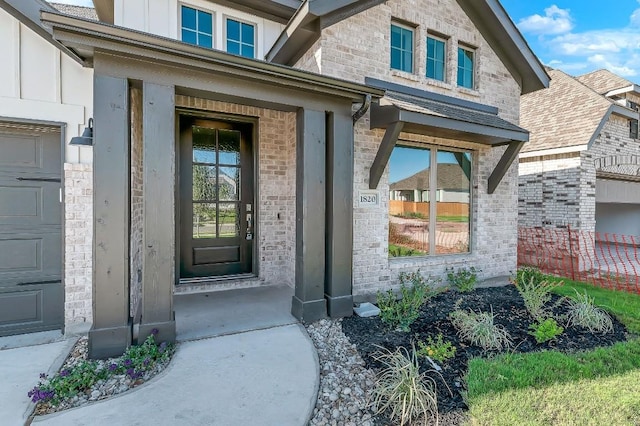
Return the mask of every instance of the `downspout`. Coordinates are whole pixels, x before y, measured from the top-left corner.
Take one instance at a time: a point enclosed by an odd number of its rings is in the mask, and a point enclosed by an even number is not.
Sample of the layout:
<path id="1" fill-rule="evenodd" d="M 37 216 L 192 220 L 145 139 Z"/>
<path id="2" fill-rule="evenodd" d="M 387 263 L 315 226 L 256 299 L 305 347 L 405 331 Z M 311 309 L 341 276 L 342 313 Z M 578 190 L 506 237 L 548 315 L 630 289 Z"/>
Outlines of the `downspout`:
<path id="1" fill-rule="evenodd" d="M 372 98 L 371 94 L 367 94 L 365 97 L 362 105 L 352 116 L 354 125 L 360 118 L 361 118 L 366 114 L 370 107 Z"/>

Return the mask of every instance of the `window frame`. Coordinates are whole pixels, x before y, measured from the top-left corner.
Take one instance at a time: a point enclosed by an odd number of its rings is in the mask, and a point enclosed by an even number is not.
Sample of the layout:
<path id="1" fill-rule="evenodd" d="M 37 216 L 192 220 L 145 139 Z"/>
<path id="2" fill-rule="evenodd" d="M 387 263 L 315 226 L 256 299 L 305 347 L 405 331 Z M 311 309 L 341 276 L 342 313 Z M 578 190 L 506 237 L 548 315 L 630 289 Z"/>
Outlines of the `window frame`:
<path id="1" fill-rule="evenodd" d="M 430 186 L 429 191 L 429 200 L 436 200 L 436 202 L 430 204 L 429 224 L 428 228 L 429 232 L 429 251 L 427 254 L 418 256 L 399 256 L 395 257 L 388 254 L 388 259 L 433 259 L 437 257 L 450 256 L 465 256 L 473 254 L 474 238 L 473 228 L 475 196 L 474 185 L 475 187 L 475 169 L 477 161 L 478 151 L 471 149 L 466 149 L 398 140 L 400 141 L 393 147 L 406 148 L 410 148 L 430 151 L 430 162 L 429 166 L 430 174 L 430 181 L 437 181 L 438 163 L 438 152 L 467 153 L 471 154 L 471 162 L 470 167 L 471 171 L 469 179 L 469 215 L 468 224 L 469 228 L 468 247 L 468 252 L 452 253 L 436 253 L 436 239 L 438 190 L 436 186 Z M 390 223 L 390 202 L 387 211 L 387 222 Z"/>
<path id="2" fill-rule="evenodd" d="M 198 7 L 191 4 L 178 3 L 179 12 L 178 15 L 178 20 L 179 40 L 190 45 L 211 49 L 216 49 L 216 15 L 214 11 Z M 196 29 L 188 28 L 184 27 L 183 22 L 183 8 L 190 9 L 196 11 Z M 211 34 L 199 31 L 199 23 L 198 12 L 208 14 L 211 18 Z M 196 42 L 195 44 L 184 41 L 183 32 L 185 29 L 192 32 L 195 32 L 196 36 Z M 199 44 L 199 38 L 200 34 L 206 35 L 211 37 L 211 46 L 209 47 Z"/>
<path id="3" fill-rule="evenodd" d="M 639 138 L 639 120 L 637 119 L 630 119 L 629 122 L 629 136 L 630 138 L 635 140 Z"/>
<path id="4" fill-rule="evenodd" d="M 476 80 L 477 56 L 477 49 L 466 45 L 458 44 L 457 67 L 457 86 L 471 90 L 476 90 Z M 472 54 L 471 63 L 471 68 L 470 70 L 462 64 L 460 62 L 460 55 L 461 51 L 468 52 Z M 462 84 L 460 80 L 461 70 L 464 71 L 470 72 L 471 80 L 470 85 L 466 85 L 464 79 L 464 73 Z"/>
<path id="5" fill-rule="evenodd" d="M 225 52 L 230 53 L 228 47 L 229 40 L 228 33 L 228 23 L 230 19 L 240 24 L 240 40 L 230 40 L 240 45 L 240 53 L 237 55 L 248 58 L 247 56 L 242 55 L 242 45 L 249 45 L 242 41 L 242 25 L 247 25 L 253 27 L 253 39 L 252 41 L 253 55 L 250 59 L 256 59 L 258 52 L 258 45 L 257 41 L 258 35 L 258 26 L 256 23 L 241 19 L 234 16 L 224 15 L 223 18 L 223 41 L 224 45 L 223 47 Z"/>
<path id="6" fill-rule="evenodd" d="M 389 58 L 390 62 L 390 69 L 398 71 L 412 74 L 415 72 L 416 40 L 416 28 L 399 22 L 394 20 L 392 20 L 389 27 L 390 33 L 389 32 L 390 38 L 389 40 L 390 54 Z M 392 34 L 394 26 L 404 31 L 408 31 L 411 35 L 411 59 L 410 70 L 402 68 L 397 68 L 393 66 L 393 49 L 401 51 L 401 66 L 402 62 L 403 53 L 408 52 L 401 47 L 394 47 L 392 44 Z M 402 32 L 401 35 L 402 38 Z"/>
<path id="7" fill-rule="evenodd" d="M 448 45 L 448 40 L 441 36 L 435 35 L 437 34 L 428 33 L 426 39 L 426 56 L 425 67 L 426 65 L 425 74 L 426 78 L 431 79 L 436 81 L 447 82 L 447 77 Z M 435 76 L 429 76 L 429 61 L 432 60 L 436 63 L 440 61 L 435 57 L 429 57 L 429 38 L 437 42 L 442 43 L 443 47 L 442 72 L 442 79 L 440 79 Z"/>

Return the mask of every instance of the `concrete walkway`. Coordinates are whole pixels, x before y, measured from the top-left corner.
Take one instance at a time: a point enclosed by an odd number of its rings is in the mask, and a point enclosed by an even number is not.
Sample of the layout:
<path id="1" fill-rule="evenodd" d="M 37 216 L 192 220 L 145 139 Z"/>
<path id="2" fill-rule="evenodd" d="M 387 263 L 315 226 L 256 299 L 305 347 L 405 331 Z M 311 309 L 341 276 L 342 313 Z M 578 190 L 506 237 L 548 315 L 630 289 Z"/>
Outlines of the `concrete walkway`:
<path id="1" fill-rule="evenodd" d="M 51 426 L 114 425 L 229 425 L 302 426 L 307 423 L 316 401 L 319 376 L 317 356 L 314 348 L 302 326 L 296 324 L 268 329 L 181 343 L 169 368 L 160 376 L 141 387 L 115 398 L 79 408 L 34 419 L 33 424 Z"/>
<path id="2" fill-rule="evenodd" d="M 282 301 L 290 299 L 290 289 L 272 287 L 249 296 L 247 290 L 202 294 L 184 299 L 176 311 L 181 337 L 195 339 L 180 342 L 173 360 L 165 372 L 137 388 L 115 397 L 78 408 L 32 419 L 34 425 L 61 426 L 100 425 L 111 426 L 148 425 L 223 426 L 252 425 L 302 426 L 307 424 L 316 402 L 319 382 L 319 365 L 315 349 L 304 329 L 288 312 L 289 306 Z M 26 393 L 37 384 L 39 373 L 58 369 L 76 340 L 66 340 L 37 346 L 0 350 L 0 425 L 20 426 L 25 423 L 29 401 Z M 226 310 L 228 315 L 235 315 L 236 323 L 220 322 L 217 310 Z M 274 304 L 285 306 L 287 310 L 273 309 Z M 245 301 L 238 306 L 236 298 Z"/>

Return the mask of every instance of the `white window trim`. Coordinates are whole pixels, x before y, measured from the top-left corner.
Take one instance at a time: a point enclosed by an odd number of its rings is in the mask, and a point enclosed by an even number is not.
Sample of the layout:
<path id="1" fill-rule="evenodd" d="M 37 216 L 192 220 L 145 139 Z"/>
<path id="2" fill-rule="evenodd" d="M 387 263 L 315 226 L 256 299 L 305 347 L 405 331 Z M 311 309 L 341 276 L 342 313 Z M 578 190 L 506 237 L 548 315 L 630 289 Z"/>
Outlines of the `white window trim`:
<path id="1" fill-rule="evenodd" d="M 461 86 L 457 84 L 459 70 L 459 63 L 456 56 L 456 84 L 459 88 L 476 91 L 477 90 L 478 84 L 477 74 L 478 68 L 478 52 L 477 48 L 461 43 L 459 43 L 457 47 L 460 49 L 473 53 L 473 60 L 472 77 L 473 79 L 471 87 Z M 457 49 L 455 53 L 458 53 Z"/>
<path id="2" fill-rule="evenodd" d="M 212 18 L 212 48 L 216 49 L 217 41 L 217 23 L 216 12 L 212 10 L 198 6 L 193 5 L 185 2 L 178 2 L 177 23 L 177 39 L 182 42 L 182 6 L 183 6 L 200 11 L 211 14 Z"/>
<path id="3" fill-rule="evenodd" d="M 416 36 L 418 32 L 416 27 L 411 27 L 411 26 L 392 19 L 389 28 L 389 63 L 390 69 L 396 71 L 411 74 L 415 74 L 417 66 L 416 65 L 417 41 Z M 391 26 L 395 26 L 411 31 L 412 35 L 412 58 L 411 71 L 407 71 L 394 68 L 391 65 Z"/>
<path id="4" fill-rule="evenodd" d="M 221 50 L 227 51 L 227 23 L 229 19 L 235 20 L 235 21 L 253 26 L 254 28 L 254 38 L 253 42 L 254 50 L 254 58 L 258 58 L 258 29 L 259 31 L 258 23 L 248 20 L 239 18 L 235 15 L 223 14 L 222 18 L 223 26 L 222 33 L 223 41 L 223 45 Z"/>
<path id="5" fill-rule="evenodd" d="M 428 80 L 433 81 L 444 83 L 448 83 L 449 79 L 448 73 L 449 49 L 449 40 L 441 36 L 438 36 L 427 32 L 427 36 L 425 38 L 425 76 Z M 444 79 L 440 80 L 433 78 L 427 76 L 428 62 L 428 39 L 430 38 L 444 43 L 444 65 L 443 73 Z"/>

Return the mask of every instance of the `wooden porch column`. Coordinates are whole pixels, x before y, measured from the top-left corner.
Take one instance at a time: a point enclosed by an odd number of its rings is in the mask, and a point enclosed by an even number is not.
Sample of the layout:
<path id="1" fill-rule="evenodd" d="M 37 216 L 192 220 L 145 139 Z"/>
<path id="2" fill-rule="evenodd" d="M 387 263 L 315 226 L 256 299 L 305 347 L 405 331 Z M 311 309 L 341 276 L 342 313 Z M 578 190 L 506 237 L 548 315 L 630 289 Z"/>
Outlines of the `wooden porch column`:
<path id="1" fill-rule="evenodd" d="M 143 262 L 142 289 L 142 314 L 138 340 L 142 341 L 156 328 L 159 332 L 155 341 L 175 341 L 176 333 L 173 306 L 173 289 L 175 278 L 176 243 L 175 238 L 175 185 L 176 181 L 175 130 L 175 87 L 143 82 L 143 245 L 142 258 Z"/>
<path id="2" fill-rule="evenodd" d="M 126 79 L 109 77 L 95 73 L 94 78 L 94 106 L 93 183 L 94 219 L 93 258 L 93 324 L 89 334 L 89 358 L 104 358 L 121 355 L 131 342 L 131 326 L 129 320 L 129 224 L 130 218 L 129 195 L 130 191 L 128 83 Z"/>
<path id="3" fill-rule="evenodd" d="M 353 315 L 352 278 L 353 236 L 353 181 L 354 151 L 353 120 L 351 116 L 350 104 L 348 110 L 334 112 L 328 115 L 327 129 L 327 155 L 326 222 L 327 226 L 326 239 L 326 264 L 325 295 L 327 302 L 328 316 L 335 318 Z"/>
<path id="4" fill-rule="evenodd" d="M 326 137 L 326 112 L 299 109 L 297 115 L 296 180 L 296 254 L 295 277 L 295 294 L 292 301 L 292 314 L 301 321 L 310 322 L 326 317 L 326 302 L 324 296 L 325 268 L 325 200 L 326 182 L 325 175 Z"/>

